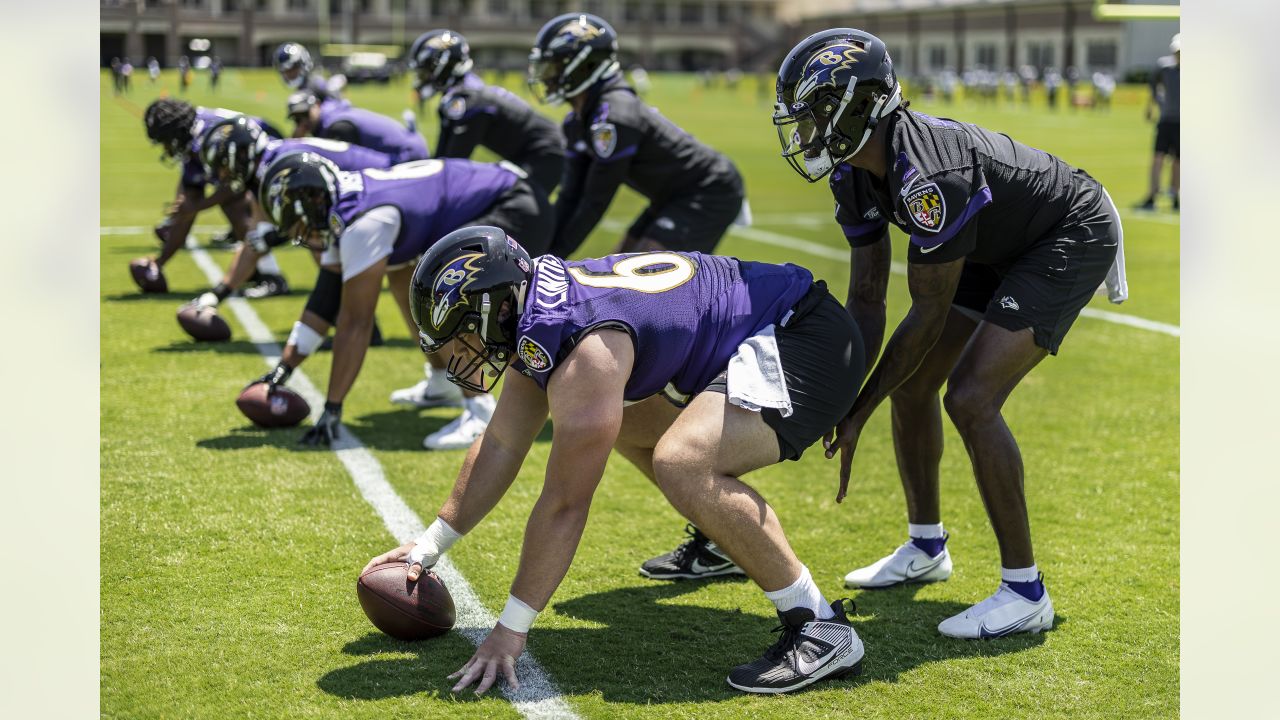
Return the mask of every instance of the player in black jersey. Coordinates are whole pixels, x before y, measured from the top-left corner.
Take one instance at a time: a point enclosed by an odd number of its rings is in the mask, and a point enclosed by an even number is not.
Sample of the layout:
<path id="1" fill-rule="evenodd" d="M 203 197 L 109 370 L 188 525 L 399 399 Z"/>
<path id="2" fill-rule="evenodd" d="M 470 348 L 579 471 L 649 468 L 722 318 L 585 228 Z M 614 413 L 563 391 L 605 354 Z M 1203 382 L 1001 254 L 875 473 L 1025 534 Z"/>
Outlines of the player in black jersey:
<path id="1" fill-rule="evenodd" d="M 472 71 L 473 63 L 467 42 L 463 36 L 449 30 L 432 30 L 416 38 L 408 53 L 410 67 L 416 74 L 415 87 L 422 98 L 441 93 L 438 109 L 440 117 L 440 133 L 435 152 L 436 157 L 468 158 L 477 146 L 483 146 L 525 171 L 529 180 L 550 195 L 559 184 L 564 170 L 564 138 L 555 123 L 532 109 L 524 100 L 503 88 L 487 85 Z"/>
<path id="2" fill-rule="evenodd" d="M 747 218 L 743 180 L 730 159 L 704 145 L 641 101 L 619 72 L 616 34 L 607 22 L 594 15 L 570 13 L 551 20 L 539 32 L 530 56 L 529 83 L 536 97 L 548 104 L 568 99 L 574 109 L 565 117 L 566 171 L 556 206 L 556 237 L 549 253 L 565 258 L 576 250 L 600 220 L 618 189 L 624 183 L 648 198 L 651 204 L 632 225 L 613 252 L 632 252 L 665 249 L 710 252 L 735 218 Z"/>
<path id="3" fill-rule="evenodd" d="M 1018 446 L 1000 411 L 1017 384 L 1048 354 L 1054 354 L 1077 316 L 1105 280 L 1115 303 L 1124 299 L 1120 220 L 1110 199 L 1096 179 L 1053 156 L 977 126 L 908 111 L 885 46 L 876 36 L 842 27 L 812 35 L 790 51 L 779 72 L 774 116 L 785 159 L 811 183 L 829 175 L 838 220 L 853 250 L 848 306 L 862 331 L 870 367 L 884 336 L 886 291 L 890 267 L 889 224 L 909 234 L 907 279 L 912 302 L 827 450 L 827 458 L 840 453 L 842 498 L 859 434 L 872 413 L 886 398 L 892 402 L 895 447 L 908 506 L 910 540 L 888 557 L 847 575 L 846 584 L 865 588 L 947 578 L 952 567 L 939 512 L 938 469 L 943 449 L 938 391 L 947 383 L 943 404 L 965 443 L 1001 552 L 1003 581 L 995 595 L 938 625 L 944 635 L 972 638 L 1038 631 L 1053 626 L 1053 607 L 1034 561 Z"/>

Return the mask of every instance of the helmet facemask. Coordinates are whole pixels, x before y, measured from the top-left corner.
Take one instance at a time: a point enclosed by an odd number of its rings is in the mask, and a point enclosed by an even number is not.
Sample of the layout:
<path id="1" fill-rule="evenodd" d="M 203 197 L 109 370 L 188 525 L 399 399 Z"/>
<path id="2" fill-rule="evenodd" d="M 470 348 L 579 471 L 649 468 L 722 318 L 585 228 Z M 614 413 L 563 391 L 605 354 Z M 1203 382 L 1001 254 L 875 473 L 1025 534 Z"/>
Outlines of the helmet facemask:
<path id="1" fill-rule="evenodd" d="M 837 165 L 853 156 L 864 147 L 881 118 L 897 106 L 900 97 L 896 88 L 893 97 L 857 91 L 855 77 L 841 96 L 829 91 L 816 94 L 811 102 L 795 101 L 789 108 L 781 102 L 776 103 L 773 120 L 777 129 L 783 156 L 800 175 L 810 182 L 815 182 L 826 176 Z"/>

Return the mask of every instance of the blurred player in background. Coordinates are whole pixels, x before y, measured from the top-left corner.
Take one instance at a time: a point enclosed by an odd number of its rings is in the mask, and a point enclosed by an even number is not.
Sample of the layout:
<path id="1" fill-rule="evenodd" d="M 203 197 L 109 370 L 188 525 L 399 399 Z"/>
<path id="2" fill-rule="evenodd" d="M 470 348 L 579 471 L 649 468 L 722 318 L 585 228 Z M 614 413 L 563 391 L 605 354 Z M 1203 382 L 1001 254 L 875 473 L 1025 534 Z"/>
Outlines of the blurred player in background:
<path id="1" fill-rule="evenodd" d="M 283 82 L 291 89 L 307 91 L 317 96 L 321 101 L 339 98 L 342 90 L 346 83 L 346 78 L 339 74 L 327 79 L 321 72 L 315 69 L 311 56 L 305 47 L 295 42 L 286 42 L 279 46 L 273 56 L 273 63 Z"/>
<path id="2" fill-rule="evenodd" d="M 147 61 L 147 65 L 150 81 L 153 85 L 158 80 L 161 70 L 160 64 L 154 56 L 150 56 Z"/>
<path id="3" fill-rule="evenodd" d="M 157 273 L 184 244 L 198 214 L 209 207 L 220 206 L 230 223 L 234 237 L 242 241 L 249 237 L 252 210 L 243 190 L 213 187 L 211 193 L 205 194 L 213 186 L 201 162 L 201 138 L 206 129 L 219 122 L 240 116 L 235 111 L 197 107 L 181 100 L 163 98 L 150 103 L 143 116 L 148 139 L 162 147 L 162 159 L 181 164 L 181 173 L 176 193 L 164 220 L 153 230 L 162 244 L 162 252 L 152 261 Z M 288 288 L 275 258 L 268 254 L 257 261 L 258 284 L 243 293 L 249 297 L 263 297 L 288 293 Z M 254 118 L 255 122 L 268 134 L 279 138 L 279 133 L 262 119 Z"/>
<path id="4" fill-rule="evenodd" d="M 321 252 L 321 265 L 340 274 L 343 284 L 336 325 L 306 311 L 295 325 L 277 367 L 261 379 L 278 386 L 318 347 L 332 324 L 335 328 L 332 365 L 324 413 L 302 438 L 303 443 L 328 445 L 338 436 L 344 399 L 353 386 L 368 346 L 377 302 L 386 276 L 407 325 L 417 332 L 409 307 L 409 283 L 417 258 L 443 236 L 466 225 L 492 225 L 524 238 L 535 248 L 546 249 L 551 233 L 549 206 L 544 194 L 509 167 L 457 159 L 434 159 L 396 165 L 388 169 L 345 173 L 313 153 L 285 155 L 266 170 L 259 192 L 260 202 L 277 229 L 293 242 Z M 463 401 L 463 415 L 423 440 L 428 449 L 464 449 L 483 433 L 493 413 L 494 398 L 486 393 L 469 393 Z"/>
<path id="5" fill-rule="evenodd" d="M 977 126 L 907 111 L 887 50 L 878 38 L 851 28 L 819 32 L 795 46 L 779 70 L 775 120 L 785 159 L 810 182 L 829 176 L 837 217 L 852 248 L 849 308 L 862 334 L 869 365 L 882 344 L 891 255 L 889 223 L 908 233 L 907 282 L 912 302 L 827 449 L 827 457 L 841 456 L 839 501 L 844 494 L 858 438 L 874 410 L 886 399 L 891 401 L 894 444 L 908 508 L 908 541 L 889 556 L 845 576 L 849 587 L 876 587 L 946 579 L 953 568 L 941 519 L 938 484 L 943 439 L 938 391 L 947 384 L 943 402 L 964 443 L 1000 549 L 1002 581 L 993 596 L 938 624 L 940 634 L 963 638 L 990 637 L 1052 628 L 1055 611 L 1033 555 L 1020 450 L 1000 410 L 1014 389 L 1047 354 L 1054 354 L 1081 310 L 1105 281 L 1114 303 L 1128 297 L 1123 277 L 1120 219 L 1111 200 L 1096 179 L 1053 156 Z"/>
<path id="6" fill-rule="evenodd" d="M 756 469 L 796 459 L 846 412 L 862 374 L 863 348 L 851 318 L 807 269 L 692 253 L 654 252 L 566 262 L 549 254 L 534 259 L 498 228 L 475 227 L 452 234 L 425 255 L 413 276 L 412 307 L 425 347 L 448 355 L 451 379 L 469 389 L 491 389 L 511 364 L 492 424 L 465 459 L 451 494 L 424 535 L 370 561 L 369 566 L 403 560 L 413 580 L 492 511 L 513 482 L 549 416 L 555 429 L 540 496 L 527 521 L 519 565 L 503 615 L 469 661 L 453 675 L 456 693 L 475 683 L 482 694 L 501 676 L 512 690 L 520 685 L 514 669 L 538 613 L 545 608 L 570 567 L 611 450 L 616 448 L 659 487 L 672 506 L 707 529 L 774 603 L 782 635 L 758 659 L 731 669 L 726 682 L 735 689 L 756 693 L 784 693 L 859 670 L 864 646 L 846 616 L 846 600 L 828 601 L 792 549 L 772 507 L 740 477 Z M 606 662 L 618 649 L 600 645 L 598 662 Z"/>
<path id="7" fill-rule="evenodd" d="M 345 142 L 373 149 L 392 157 L 393 164 L 428 158 L 428 151 L 425 141 L 416 129 L 408 127 L 393 119 L 365 109 L 355 107 L 348 101 L 334 98 L 324 99 L 312 92 L 304 90 L 292 94 L 287 100 L 287 114 L 294 125 L 293 138 L 311 136 Z"/>
<path id="8" fill-rule="evenodd" d="M 191 71 L 189 59 L 186 55 L 181 55 L 178 61 L 177 67 L 181 93 L 186 93 L 191 81 Z"/>
<path id="9" fill-rule="evenodd" d="M 565 176 L 555 205 L 556 235 L 550 253 L 563 258 L 575 252 L 602 218 L 618 189 L 625 183 L 651 202 L 614 249 L 617 253 L 668 249 L 710 252 L 732 223 L 750 224 L 743 181 L 734 164 L 725 156 L 704 145 L 640 100 L 619 71 L 616 34 L 609 24 L 595 15 L 570 13 L 551 20 L 540 29 L 530 56 L 529 81 L 535 97 L 546 104 L 568 100 L 572 107 L 563 124 L 567 150 Z"/>
<path id="10" fill-rule="evenodd" d="M 1171 56 L 1160 57 L 1157 68 L 1151 79 L 1151 96 L 1145 111 L 1147 121 L 1157 118 L 1153 159 L 1150 172 L 1150 183 L 1148 196 L 1136 207 L 1143 210 L 1154 210 L 1156 198 L 1159 194 L 1161 177 L 1166 157 L 1171 160 L 1170 193 L 1173 210 L 1180 210 L 1180 130 L 1179 126 L 1180 106 L 1180 34 L 1175 34 L 1170 43 Z"/>
<path id="11" fill-rule="evenodd" d="M 219 56 L 214 56 L 211 60 L 209 67 L 210 79 L 210 90 L 216 92 L 222 71 L 222 64 Z"/>
<path id="12" fill-rule="evenodd" d="M 418 37 L 409 50 L 409 67 L 415 74 L 414 86 L 423 98 L 439 94 L 440 135 L 435 150 L 435 157 L 468 158 L 477 146 L 482 146 L 523 169 L 531 182 L 537 185 L 549 196 L 559 184 L 564 170 L 564 139 L 557 125 L 531 108 L 524 100 L 503 88 L 486 85 L 474 71 L 468 44 L 464 37 L 450 30 L 433 30 Z"/>

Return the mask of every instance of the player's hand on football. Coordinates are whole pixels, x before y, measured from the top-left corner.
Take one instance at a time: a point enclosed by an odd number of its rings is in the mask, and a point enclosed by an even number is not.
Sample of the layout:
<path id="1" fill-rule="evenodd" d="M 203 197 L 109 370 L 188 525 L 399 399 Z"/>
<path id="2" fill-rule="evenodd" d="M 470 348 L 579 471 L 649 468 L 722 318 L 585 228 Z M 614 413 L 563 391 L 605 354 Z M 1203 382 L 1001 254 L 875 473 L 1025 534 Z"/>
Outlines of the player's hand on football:
<path id="1" fill-rule="evenodd" d="M 475 693 L 479 695 L 487 691 L 495 682 L 500 672 L 512 690 L 520 688 L 515 671 L 516 660 L 524 650 L 527 639 L 527 633 L 518 633 L 498 623 L 468 662 L 459 670 L 449 675 L 448 679 L 459 679 L 451 691 L 458 692 L 477 682 Z"/>
<path id="2" fill-rule="evenodd" d="M 306 445 L 315 446 L 322 445 L 327 447 L 340 437 L 342 403 L 326 402 L 324 410 L 321 416 L 312 427 L 308 429 L 300 439 L 299 442 Z"/>
<path id="3" fill-rule="evenodd" d="M 838 451 L 840 455 L 840 483 L 836 501 L 840 504 L 846 495 L 851 469 L 852 460 L 865 420 L 856 414 L 851 414 L 840 421 L 835 429 L 826 433 L 823 437 L 823 445 L 826 459 L 832 459 Z"/>
<path id="4" fill-rule="evenodd" d="M 246 387 L 259 383 L 269 383 L 268 393 L 273 392 L 278 385 L 283 385 L 291 375 L 293 368 L 283 362 L 279 362 L 275 368 L 262 376 L 250 382 Z"/>
<path id="5" fill-rule="evenodd" d="M 186 304 L 189 306 L 193 306 L 197 308 L 216 308 L 220 301 L 216 294 L 211 291 L 208 291 L 193 299 Z"/>
<path id="6" fill-rule="evenodd" d="M 396 562 L 408 562 L 408 558 L 415 545 L 415 541 L 410 541 L 398 547 L 371 559 L 359 574 L 363 575 L 371 569 L 379 565 Z M 415 566 L 410 566 L 407 579 L 416 580 L 419 576 L 423 568 L 419 564 L 415 571 Z"/>

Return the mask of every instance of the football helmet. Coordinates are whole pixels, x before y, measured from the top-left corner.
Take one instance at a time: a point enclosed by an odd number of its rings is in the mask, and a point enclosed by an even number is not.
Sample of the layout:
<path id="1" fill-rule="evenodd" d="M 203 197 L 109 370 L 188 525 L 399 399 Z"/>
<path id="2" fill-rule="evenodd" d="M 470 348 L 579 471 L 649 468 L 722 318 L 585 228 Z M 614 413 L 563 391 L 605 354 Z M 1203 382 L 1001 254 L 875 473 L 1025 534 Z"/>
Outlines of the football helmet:
<path id="1" fill-rule="evenodd" d="M 185 101 L 168 98 L 161 98 L 151 103 L 144 112 L 144 119 L 147 135 L 153 144 L 158 144 L 162 147 L 163 159 L 178 160 L 185 160 L 190 151 L 190 147 L 193 139 L 193 131 L 197 118 L 195 107 Z"/>
<path id="2" fill-rule="evenodd" d="M 429 354 L 440 351 L 451 341 L 456 341 L 446 367 L 448 379 L 461 387 L 478 392 L 490 392 L 497 383 L 515 351 L 517 326 L 532 273 L 532 262 L 527 252 L 501 229 L 489 226 L 473 226 L 454 231 L 434 244 L 417 265 L 411 282 L 410 310 L 419 331 L 422 349 Z"/>
<path id="3" fill-rule="evenodd" d="M 200 145 L 201 160 L 207 176 L 220 186 L 225 186 L 236 192 L 242 192 L 251 185 L 256 174 L 261 156 L 269 142 L 269 137 L 256 122 L 244 115 L 214 124 L 203 133 Z"/>
<path id="4" fill-rule="evenodd" d="M 422 97 L 429 97 L 438 92 L 443 92 L 463 78 L 472 69 L 473 63 L 466 38 L 457 33 L 447 29 L 430 31 L 419 36 L 410 47 L 408 54 L 408 65 L 415 73 L 414 87 Z"/>
<path id="5" fill-rule="evenodd" d="M 535 97 L 542 103 L 558 103 L 575 96 L 599 82 L 612 78 L 619 71 L 617 34 L 604 19 L 590 14 L 570 13 L 556 17 L 544 25 L 537 35 L 529 57 L 528 84 Z"/>
<path id="6" fill-rule="evenodd" d="M 329 224 L 330 213 L 338 201 L 338 166 L 314 152 L 287 153 L 268 166 L 259 189 L 259 203 L 280 233 L 294 244 L 317 250 L 326 250 L 333 239 Z"/>
<path id="7" fill-rule="evenodd" d="M 782 63 L 776 82 L 776 102 L 773 118 L 782 148 L 782 155 L 797 172 L 811 182 L 821 179 L 837 165 L 858 152 L 866 143 L 879 121 L 901 105 L 901 92 L 888 51 L 882 41 L 869 33 L 850 28 L 835 28 L 813 34 L 794 47 Z"/>
<path id="8" fill-rule="evenodd" d="M 314 66 L 310 55 L 304 46 L 295 42 L 287 42 L 280 45 L 274 53 L 273 63 L 286 85 L 295 89 L 303 87 Z"/>

